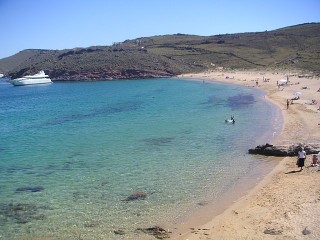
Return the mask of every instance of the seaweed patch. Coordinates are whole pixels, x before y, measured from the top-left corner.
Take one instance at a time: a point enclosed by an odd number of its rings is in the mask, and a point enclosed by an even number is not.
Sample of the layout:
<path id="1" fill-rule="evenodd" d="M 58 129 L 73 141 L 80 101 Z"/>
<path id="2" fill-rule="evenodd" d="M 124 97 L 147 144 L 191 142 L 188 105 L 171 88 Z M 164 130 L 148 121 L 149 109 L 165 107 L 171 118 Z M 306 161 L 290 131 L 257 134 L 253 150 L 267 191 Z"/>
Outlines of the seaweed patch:
<path id="1" fill-rule="evenodd" d="M 16 189 L 17 194 L 18 193 L 23 192 L 29 192 L 33 193 L 36 192 L 40 192 L 44 190 L 44 187 L 40 186 L 28 186 L 26 187 L 20 187 Z"/>
<path id="2" fill-rule="evenodd" d="M 109 115 L 122 112 L 134 111 L 138 109 L 141 105 L 141 102 L 133 101 L 131 102 L 118 103 L 116 104 L 110 105 L 103 107 L 94 109 L 93 111 L 86 113 L 73 114 L 57 117 L 50 120 L 45 123 L 44 125 L 59 125 L 67 122 L 78 121 L 84 120 L 84 119 L 98 116 L 103 115 Z"/>
<path id="3" fill-rule="evenodd" d="M 253 95 L 245 94 L 239 94 L 228 98 L 227 105 L 233 109 L 243 108 L 255 103 L 255 99 Z"/>
<path id="4" fill-rule="evenodd" d="M 162 146 L 170 144 L 174 139 L 173 137 L 161 137 L 159 138 L 150 138 L 144 139 L 145 143 L 152 146 Z"/>
<path id="5" fill-rule="evenodd" d="M 14 203 L 6 204 L 0 203 L 0 224 L 4 224 L 4 223 L 9 221 L 10 220 L 19 224 L 24 224 L 29 222 L 33 220 L 43 220 L 45 219 L 45 215 L 38 212 L 39 209 L 47 209 L 44 207 L 37 207 L 36 205 L 32 204 L 21 203 L 13 204 Z"/>

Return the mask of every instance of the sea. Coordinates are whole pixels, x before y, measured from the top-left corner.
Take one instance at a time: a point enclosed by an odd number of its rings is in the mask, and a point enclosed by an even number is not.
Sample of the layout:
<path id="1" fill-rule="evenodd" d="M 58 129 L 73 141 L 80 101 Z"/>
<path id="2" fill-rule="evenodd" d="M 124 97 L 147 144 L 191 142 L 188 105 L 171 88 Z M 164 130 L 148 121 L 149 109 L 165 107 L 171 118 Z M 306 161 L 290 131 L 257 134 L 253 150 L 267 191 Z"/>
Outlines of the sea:
<path id="1" fill-rule="evenodd" d="M 174 232 L 174 226 L 190 218 L 205 206 L 223 201 L 222 197 L 248 175 L 260 178 L 273 163 L 268 159 L 247 154 L 248 149 L 272 141 L 281 130 L 283 124 L 280 109 L 265 99 L 265 93 L 257 88 L 199 80 L 170 78 L 83 82 L 55 82 L 51 84 L 15 87 L 4 80 L 0 81 L 0 239 L 10 240 L 33 239 L 73 239 L 77 240 L 118 239 L 156 239 L 141 229 L 159 226 Z M 233 115 L 235 123 L 226 122 Z"/>

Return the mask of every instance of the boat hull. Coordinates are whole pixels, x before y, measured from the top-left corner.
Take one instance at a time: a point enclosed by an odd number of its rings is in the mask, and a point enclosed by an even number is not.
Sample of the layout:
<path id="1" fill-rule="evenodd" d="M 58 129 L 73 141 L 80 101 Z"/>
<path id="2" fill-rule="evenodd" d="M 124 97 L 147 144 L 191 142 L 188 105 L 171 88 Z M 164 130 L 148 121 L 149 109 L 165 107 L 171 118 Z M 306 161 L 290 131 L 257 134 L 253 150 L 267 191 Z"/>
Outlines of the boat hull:
<path id="1" fill-rule="evenodd" d="M 38 84 L 45 84 L 52 83 L 52 82 L 48 75 L 47 76 L 43 70 L 40 71 L 40 72 L 34 75 L 28 75 L 23 77 L 10 80 L 9 82 L 14 85 L 17 86 L 31 85 Z"/>
<path id="2" fill-rule="evenodd" d="M 16 86 L 32 85 L 39 84 L 45 84 L 52 83 L 52 81 L 50 79 L 46 78 L 30 79 L 26 79 L 20 78 L 22 79 L 15 79 L 10 81 L 10 83 Z"/>

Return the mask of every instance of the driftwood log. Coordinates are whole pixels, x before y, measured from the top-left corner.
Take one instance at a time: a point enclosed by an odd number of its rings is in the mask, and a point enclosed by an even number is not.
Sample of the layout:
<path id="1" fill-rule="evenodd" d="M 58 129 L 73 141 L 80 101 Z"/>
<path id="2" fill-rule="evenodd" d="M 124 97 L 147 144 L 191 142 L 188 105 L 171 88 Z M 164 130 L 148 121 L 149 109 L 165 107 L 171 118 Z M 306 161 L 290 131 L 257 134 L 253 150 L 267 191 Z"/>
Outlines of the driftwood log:
<path id="1" fill-rule="evenodd" d="M 302 146 L 304 149 L 305 150 L 307 155 L 312 154 L 318 154 L 320 151 L 320 143 L 316 143 L 302 144 L 303 143 L 288 145 L 272 145 L 268 143 L 264 145 L 260 145 L 252 149 L 249 149 L 249 154 L 257 154 L 267 156 L 282 156 L 280 157 L 289 156 L 297 156 L 298 153 Z"/>

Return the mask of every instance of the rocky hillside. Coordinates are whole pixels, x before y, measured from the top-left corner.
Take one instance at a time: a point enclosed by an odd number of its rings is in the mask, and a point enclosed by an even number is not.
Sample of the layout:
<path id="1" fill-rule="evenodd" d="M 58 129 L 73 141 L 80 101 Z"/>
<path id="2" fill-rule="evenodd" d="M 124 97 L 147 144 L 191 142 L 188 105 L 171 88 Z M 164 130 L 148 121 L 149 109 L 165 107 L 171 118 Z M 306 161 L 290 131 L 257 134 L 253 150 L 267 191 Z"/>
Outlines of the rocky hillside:
<path id="1" fill-rule="evenodd" d="M 272 31 L 251 33 L 229 34 L 210 36 L 198 36 L 181 34 L 147 37 L 117 43 L 112 46 L 96 46 L 85 48 L 78 48 L 62 50 L 52 50 L 30 49 L 22 51 L 8 58 L 0 59 L 0 72 L 3 72 L 13 78 L 35 73 L 42 69 L 54 80 L 88 80 L 145 78 L 174 76 L 183 73 L 197 72 L 218 67 L 237 69 L 299 69 L 320 75 L 320 23 L 315 23 L 292 26 Z"/>

